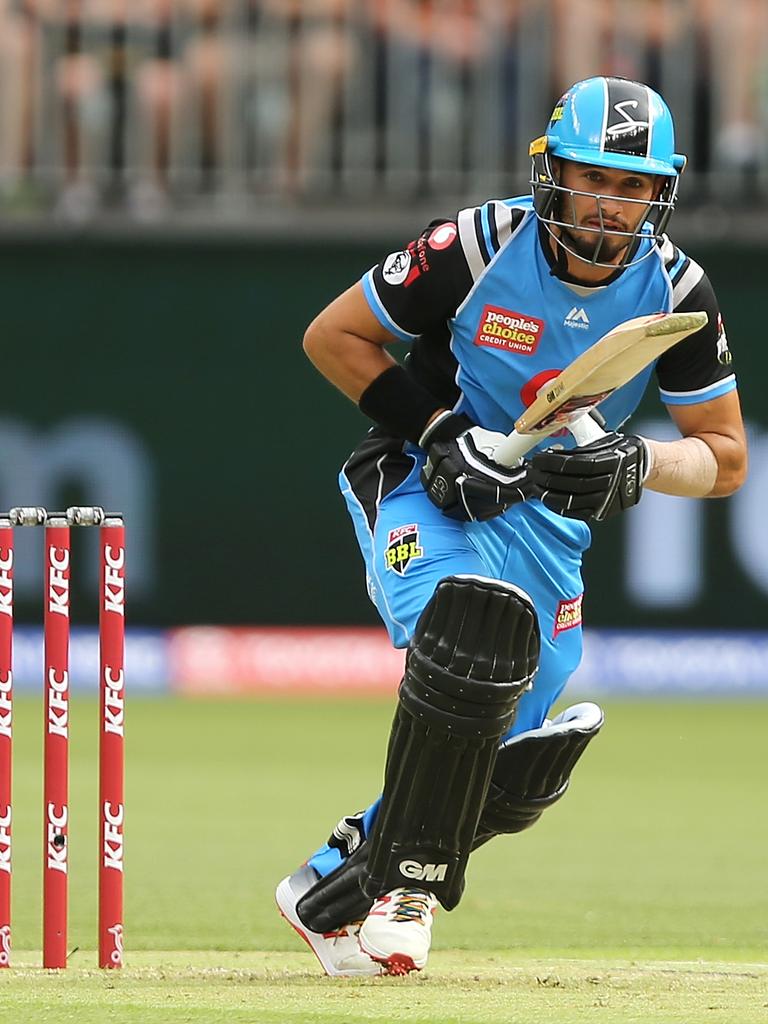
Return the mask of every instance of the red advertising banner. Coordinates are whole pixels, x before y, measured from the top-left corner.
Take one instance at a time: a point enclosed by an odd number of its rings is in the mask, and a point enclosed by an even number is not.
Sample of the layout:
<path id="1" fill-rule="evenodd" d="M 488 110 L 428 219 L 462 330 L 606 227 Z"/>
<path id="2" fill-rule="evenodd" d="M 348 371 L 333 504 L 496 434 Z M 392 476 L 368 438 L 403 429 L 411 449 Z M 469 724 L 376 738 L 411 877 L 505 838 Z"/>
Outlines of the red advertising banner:
<path id="1" fill-rule="evenodd" d="M 393 649 L 385 631 L 379 628 L 207 627 L 188 627 L 172 631 L 170 639 L 170 657 L 171 677 L 178 692 L 203 695 L 246 693 L 312 693 L 329 692 L 394 694 L 402 676 L 405 651 Z"/>

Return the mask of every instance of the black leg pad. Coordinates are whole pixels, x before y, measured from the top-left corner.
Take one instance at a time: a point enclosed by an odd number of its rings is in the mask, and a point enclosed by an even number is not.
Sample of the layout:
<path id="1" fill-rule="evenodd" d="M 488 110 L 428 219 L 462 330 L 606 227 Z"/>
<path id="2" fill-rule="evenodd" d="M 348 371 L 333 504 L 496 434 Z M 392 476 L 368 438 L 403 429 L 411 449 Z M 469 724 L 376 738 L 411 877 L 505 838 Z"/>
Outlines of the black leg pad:
<path id="1" fill-rule="evenodd" d="M 581 704 L 568 709 L 556 718 L 551 725 L 524 733 L 501 745 L 472 848 L 477 848 L 495 835 L 522 831 L 535 823 L 545 809 L 561 798 L 568 788 L 571 772 L 588 744 L 602 727 L 603 713 L 595 704 Z M 361 838 L 358 816 L 342 819 L 328 842 L 340 848 L 347 858 L 336 869 L 317 882 L 297 904 L 297 914 L 312 932 L 329 932 L 365 917 L 373 902 L 364 892 L 363 884 L 368 872 L 369 841 Z M 349 837 L 346 845 L 339 841 L 341 835 Z"/>
<path id="2" fill-rule="evenodd" d="M 519 734 L 502 745 L 497 757 L 487 798 L 479 821 L 473 850 L 497 834 L 519 832 L 533 825 L 545 810 L 561 798 L 567 790 L 572 770 L 589 743 L 599 731 L 603 723 L 603 713 L 596 704 L 583 703 L 568 709 L 542 728 Z"/>
<path id="3" fill-rule="evenodd" d="M 342 861 L 340 865 L 310 888 L 298 902 L 296 911 L 301 921 L 312 931 L 319 933 L 331 932 L 351 922 L 361 920 L 365 917 L 373 901 L 363 893 L 362 882 L 367 873 L 368 843 L 364 842 L 352 854 Z"/>
<path id="4" fill-rule="evenodd" d="M 539 632 L 535 611 L 527 594 L 505 583 L 473 576 L 454 576 L 442 580 L 420 618 L 410 644 L 388 750 L 382 801 L 369 843 L 368 875 L 362 880 L 364 894 L 371 899 L 405 884 L 432 891 L 446 909 L 453 909 L 462 895 L 464 873 L 495 762 L 500 738 L 512 724 L 520 695 L 530 687 L 539 659 Z"/>

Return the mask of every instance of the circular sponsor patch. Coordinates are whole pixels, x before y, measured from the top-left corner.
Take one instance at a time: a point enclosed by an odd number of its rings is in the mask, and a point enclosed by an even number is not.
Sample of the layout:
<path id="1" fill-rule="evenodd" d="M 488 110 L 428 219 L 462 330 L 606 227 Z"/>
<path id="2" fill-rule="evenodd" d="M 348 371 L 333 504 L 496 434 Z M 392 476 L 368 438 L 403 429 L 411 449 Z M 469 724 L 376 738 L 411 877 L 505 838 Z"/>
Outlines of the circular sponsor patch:
<path id="1" fill-rule="evenodd" d="M 541 371 L 525 383 L 520 392 L 520 397 L 525 407 L 529 407 L 547 384 L 558 376 L 563 371 L 560 369 L 550 369 Z"/>
<path id="2" fill-rule="evenodd" d="M 520 397 L 525 407 L 529 407 L 539 394 L 549 382 L 558 376 L 563 371 L 553 369 L 549 370 L 543 370 L 527 381 L 523 386 L 520 392 Z M 558 437 L 567 436 L 568 432 L 565 427 L 552 433 L 549 437 Z"/>
<path id="3" fill-rule="evenodd" d="M 408 275 L 411 264 L 411 256 L 409 252 L 405 251 L 399 251 L 389 255 L 384 262 L 382 272 L 382 276 L 387 283 L 393 285 L 398 285 L 403 283 Z"/>
<path id="4" fill-rule="evenodd" d="M 431 233 L 428 238 L 428 245 L 434 250 L 442 250 L 450 246 L 456 237 L 457 233 L 457 229 L 456 224 L 450 222 L 437 226 Z"/>

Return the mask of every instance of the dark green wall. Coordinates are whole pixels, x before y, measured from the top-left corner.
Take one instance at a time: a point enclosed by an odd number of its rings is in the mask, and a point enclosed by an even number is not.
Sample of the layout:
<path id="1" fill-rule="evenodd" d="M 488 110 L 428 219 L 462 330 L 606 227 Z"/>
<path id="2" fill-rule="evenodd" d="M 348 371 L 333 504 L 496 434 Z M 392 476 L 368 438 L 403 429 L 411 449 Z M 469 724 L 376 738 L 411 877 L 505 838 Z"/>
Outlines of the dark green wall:
<path id="1" fill-rule="evenodd" d="M 132 619 L 147 622 L 375 622 L 364 594 L 362 570 L 348 520 L 336 487 L 336 471 L 366 425 L 359 413 L 315 373 L 302 354 L 300 342 L 305 325 L 326 302 L 351 283 L 388 248 L 385 244 L 266 242 L 0 242 L 5 380 L 3 416 L 47 431 L 74 414 L 105 415 L 128 425 L 145 444 L 153 462 L 154 584 L 132 605 Z M 734 565 L 727 551 L 725 503 L 710 503 L 706 514 L 707 587 L 703 596 L 683 614 L 627 608 L 622 581 L 622 525 L 612 523 L 599 531 L 588 565 L 590 619 L 595 623 L 626 623 L 629 614 L 647 623 L 764 623 L 765 597 Z M 764 326 L 766 253 L 731 250 L 724 252 L 697 251 L 720 293 L 749 417 L 768 428 L 768 414 L 755 386 L 768 372 Z M 62 482 L 62 501 L 99 499 L 84 493 L 75 476 Z M 16 494 L 5 493 L 3 505 L 22 503 Z"/>

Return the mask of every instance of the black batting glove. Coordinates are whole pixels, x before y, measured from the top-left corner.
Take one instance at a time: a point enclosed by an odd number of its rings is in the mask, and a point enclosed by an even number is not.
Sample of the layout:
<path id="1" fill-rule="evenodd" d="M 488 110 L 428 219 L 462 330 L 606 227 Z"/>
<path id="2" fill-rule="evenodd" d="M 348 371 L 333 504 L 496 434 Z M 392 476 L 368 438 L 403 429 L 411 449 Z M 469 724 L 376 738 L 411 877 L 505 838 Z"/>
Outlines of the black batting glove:
<path id="1" fill-rule="evenodd" d="M 569 450 L 550 449 L 532 456 L 530 477 L 537 497 L 550 509 L 567 518 L 600 522 L 639 503 L 649 466 L 649 449 L 642 438 L 613 432 L 590 444 Z"/>
<path id="2" fill-rule="evenodd" d="M 515 469 L 502 466 L 493 459 L 493 453 L 500 443 L 506 439 L 506 435 L 472 425 L 454 438 L 426 441 L 427 460 L 421 472 L 421 481 L 431 501 L 449 518 L 464 521 L 483 521 L 499 515 L 512 505 L 525 501 L 533 493 L 529 478 L 529 465 L 525 462 Z M 454 422 L 463 427 L 459 417 L 452 417 Z"/>

